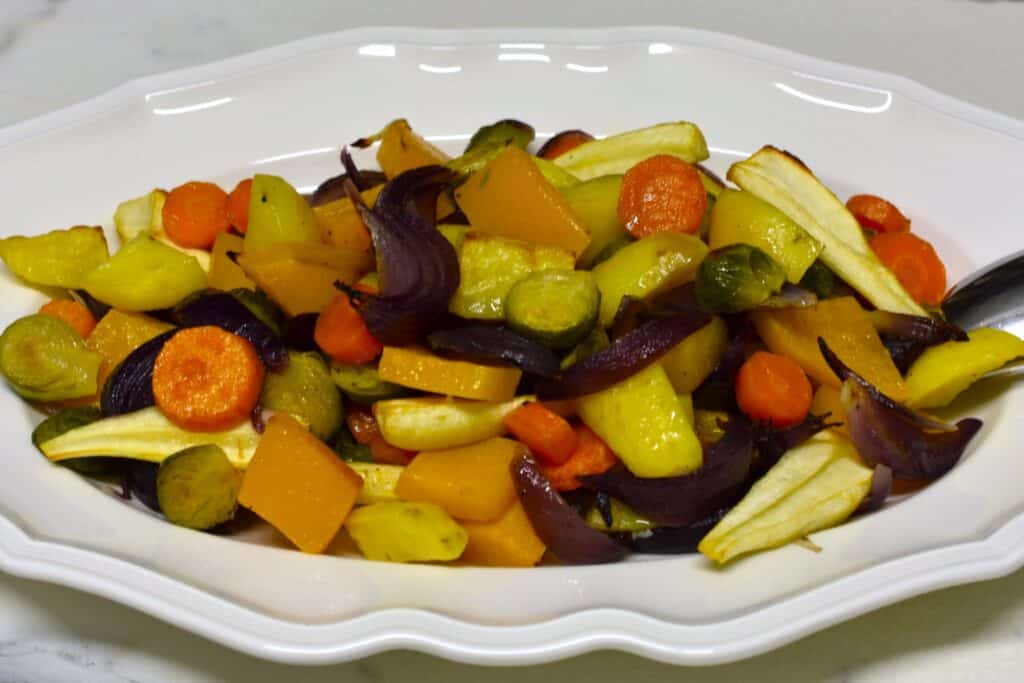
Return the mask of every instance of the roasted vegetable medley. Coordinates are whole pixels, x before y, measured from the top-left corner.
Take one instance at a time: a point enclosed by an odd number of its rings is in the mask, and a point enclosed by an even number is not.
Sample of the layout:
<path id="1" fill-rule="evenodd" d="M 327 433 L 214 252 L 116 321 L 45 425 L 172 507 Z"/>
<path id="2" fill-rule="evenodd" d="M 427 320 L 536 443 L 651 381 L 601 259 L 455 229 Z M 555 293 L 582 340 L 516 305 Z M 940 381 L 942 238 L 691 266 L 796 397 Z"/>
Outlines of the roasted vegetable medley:
<path id="1" fill-rule="evenodd" d="M 631 553 L 702 553 L 716 563 L 785 544 L 881 506 L 895 485 L 919 487 L 951 470 L 982 426 L 975 418 L 948 423 L 933 415 L 982 375 L 1024 354 L 1024 342 L 997 329 L 962 330 L 944 320 L 940 306 L 947 287 L 944 264 L 897 207 L 876 195 L 857 195 L 844 204 L 796 157 L 769 146 L 730 166 L 727 183 L 699 164 L 709 157 L 704 136 L 691 122 L 668 123 L 598 139 L 578 129 L 560 133 L 533 153 L 534 128 L 508 119 L 480 128 L 461 155 L 451 159 L 398 119 L 341 150 L 342 170 L 306 197 L 280 176 L 254 175 L 228 191 L 196 180 L 121 203 L 113 214 L 119 245 L 111 254 L 102 228 L 85 226 L 0 240 L 0 256 L 16 278 L 55 297 L 34 313 L 13 321 L 0 336 L 0 371 L 11 389 L 46 415 L 31 440 L 48 460 L 86 476 L 120 482 L 124 491 L 178 526 L 227 534 L 247 524 L 270 524 L 304 553 L 359 551 L 371 560 L 513 566 L 610 562 Z M 349 148 L 375 148 L 378 170 L 359 169 Z"/>

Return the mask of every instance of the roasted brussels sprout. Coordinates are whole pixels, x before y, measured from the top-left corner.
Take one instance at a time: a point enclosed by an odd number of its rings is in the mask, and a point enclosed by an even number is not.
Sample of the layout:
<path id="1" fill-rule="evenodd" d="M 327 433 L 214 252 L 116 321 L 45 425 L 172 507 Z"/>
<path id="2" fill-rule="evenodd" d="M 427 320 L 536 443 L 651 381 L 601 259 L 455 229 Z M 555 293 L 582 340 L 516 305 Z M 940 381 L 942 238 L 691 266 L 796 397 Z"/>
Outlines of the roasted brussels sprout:
<path id="1" fill-rule="evenodd" d="M 356 441 L 347 428 L 339 429 L 338 434 L 334 442 L 334 451 L 344 460 L 350 462 L 361 462 L 370 463 L 374 462 L 370 448 Z"/>
<path id="2" fill-rule="evenodd" d="M 477 130 L 470 140 L 466 148 L 465 153 L 488 147 L 503 147 L 507 145 L 514 145 L 524 149 L 533 141 L 535 134 L 533 127 L 523 122 L 513 119 L 503 119 L 493 124 L 484 126 Z"/>
<path id="3" fill-rule="evenodd" d="M 785 272 L 772 258 L 758 248 L 744 244 L 736 244 L 711 251 L 700 265 L 696 279 L 696 295 L 699 305 L 708 312 L 725 313 L 735 313 L 754 308 L 779 291 L 785 281 Z"/>
<path id="4" fill-rule="evenodd" d="M 171 523 L 194 529 L 205 530 L 232 519 L 237 507 L 237 500 L 243 474 L 233 466 L 222 449 L 214 445 L 203 445 L 189 448 L 172 455 L 161 463 L 156 479 L 158 504 L 163 513 Z"/>
<path id="5" fill-rule="evenodd" d="M 289 364 L 283 371 L 267 373 L 260 404 L 264 408 L 288 413 L 301 418 L 308 423 L 310 431 L 322 440 L 328 440 L 342 424 L 344 413 L 339 390 L 332 379 L 326 363 L 318 353 L 289 351 Z"/>
<path id="6" fill-rule="evenodd" d="M 97 392 L 98 374 L 102 356 L 88 348 L 82 338 L 67 323 L 47 315 L 35 314 L 15 320 L 0 336 L 0 372 L 15 391 L 25 399 L 40 401 L 55 401 L 92 396 Z"/>

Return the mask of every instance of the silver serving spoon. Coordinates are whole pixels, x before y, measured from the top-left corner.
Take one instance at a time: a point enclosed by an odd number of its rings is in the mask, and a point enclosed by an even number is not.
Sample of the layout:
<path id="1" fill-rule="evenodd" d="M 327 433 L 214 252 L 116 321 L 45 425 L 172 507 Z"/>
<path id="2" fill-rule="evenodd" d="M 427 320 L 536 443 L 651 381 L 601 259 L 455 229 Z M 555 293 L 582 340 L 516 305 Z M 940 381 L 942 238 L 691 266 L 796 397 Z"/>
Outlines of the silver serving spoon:
<path id="1" fill-rule="evenodd" d="M 1019 337 L 1024 337 L 1024 251 L 1020 251 L 977 271 L 958 283 L 947 295 L 941 307 L 949 321 L 966 330 L 982 327 L 993 327 L 1003 329 Z M 1018 359 L 998 370 L 986 376 L 1018 374 L 1024 366 L 1024 359 Z"/>

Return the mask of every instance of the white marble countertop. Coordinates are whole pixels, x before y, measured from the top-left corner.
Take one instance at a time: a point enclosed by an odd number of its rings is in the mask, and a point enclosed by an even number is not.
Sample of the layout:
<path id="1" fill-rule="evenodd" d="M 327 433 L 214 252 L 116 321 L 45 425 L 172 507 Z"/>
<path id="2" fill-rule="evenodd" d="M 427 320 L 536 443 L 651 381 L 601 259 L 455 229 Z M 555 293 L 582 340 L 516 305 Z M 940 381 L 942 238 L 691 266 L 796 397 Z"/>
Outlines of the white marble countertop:
<path id="1" fill-rule="evenodd" d="M 131 3 L 114 0 L 0 0 L 0 127 L 103 92 L 129 78 L 200 63 L 318 33 L 362 25 L 467 26 L 574 26 L 679 24 L 732 33 L 824 58 L 904 74 L 936 89 L 1019 118 L 1024 118 L 1024 49 L 1024 2 L 1009 0 L 777 0 L 771 3 L 718 0 L 713 3 L 593 0 L 584 14 L 552 0 L 518 0 L 514 5 L 480 2 L 397 0 L 378 2 L 240 0 Z M 564 677 L 592 681 L 631 680 L 750 681 L 1018 681 L 1024 661 L 1024 571 L 1003 579 L 926 595 L 840 625 L 769 654 L 732 665 L 686 672 L 619 653 L 598 653 L 547 666 L 484 671 L 413 653 L 395 652 L 340 666 L 303 670 L 270 664 L 230 651 L 119 605 L 65 588 L 0 576 L 0 682 L 131 681 L 388 681 L 414 678 L 421 682 L 487 679 L 494 681 L 546 681 Z"/>

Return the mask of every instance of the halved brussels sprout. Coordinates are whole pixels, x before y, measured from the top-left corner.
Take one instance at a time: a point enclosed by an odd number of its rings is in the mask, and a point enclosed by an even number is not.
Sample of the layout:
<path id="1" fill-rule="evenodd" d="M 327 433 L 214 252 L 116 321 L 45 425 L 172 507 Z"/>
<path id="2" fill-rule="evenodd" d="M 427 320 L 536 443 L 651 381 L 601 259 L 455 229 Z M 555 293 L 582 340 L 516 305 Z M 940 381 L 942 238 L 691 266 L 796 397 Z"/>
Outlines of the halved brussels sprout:
<path id="1" fill-rule="evenodd" d="M 232 519 L 237 508 L 238 493 L 241 486 L 242 473 L 233 466 L 222 449 L 215 445 L 202 445 L 186 449 L 171 456 L 161 463 L 157 476 L 157 496 L 161 510 L 168 520 L 175 524 L 194 529 L 205 530 Z"/>
<path id="2" fill-rule="evenodd" d="M 407 395 L 410 391 L 404 387 L 382 380 L 374 364 L 355 365 L 340 363 L 335 361 L 331 363 L 330 372 L 333 381 L 349 399 L 356 403 L 370 405 L 379 400 L 392 399 Z"/>
<path id="3" fill-rule="evenodd" d="M 47 315 L 35 314 L 15 320 L 0 336 L 0 372 L 15 391 L 25 399 L 40 401 L 55 401 L 92 396 L 97 392 L 98 374 L 102 356 L 88 348 L 84 340 L 67 323 Z"/>
<path id="4" fill-rule="evenodd" d="M 470 152 L 478 149 L 490 147 L 503 147 L 511 144 L 524 149 L 533 141 L 535 134 L 533 127 L 526 123 L 513 119 L 504 119 L 492 124 L 484 126 L 477 130 L 468 143 L 465 152 Z"/>
<path id="5" fill-rule="evenodd" d="M 757 248 L 746 244 L 736 244 L 711 251 L 700 265 L 696 279 L 696 294 L 698 302 L 705 311 L 721 313 L 736 313 L 756 307 L 780 290 L 785 281 L 785 272 L 769 255 Z"/>
<path id="6" fill-rule="evenodd" d="M 289 351 L 289 364 L 283 371 L 267 373 L 260 402 L 263 408 L 292 414 L 309 425 L 310 431 L 323 441 L 329 439 L 342 425 L 344 412 L 339 390 L 332 379 L 326 363 L 318 353 Z"/>

